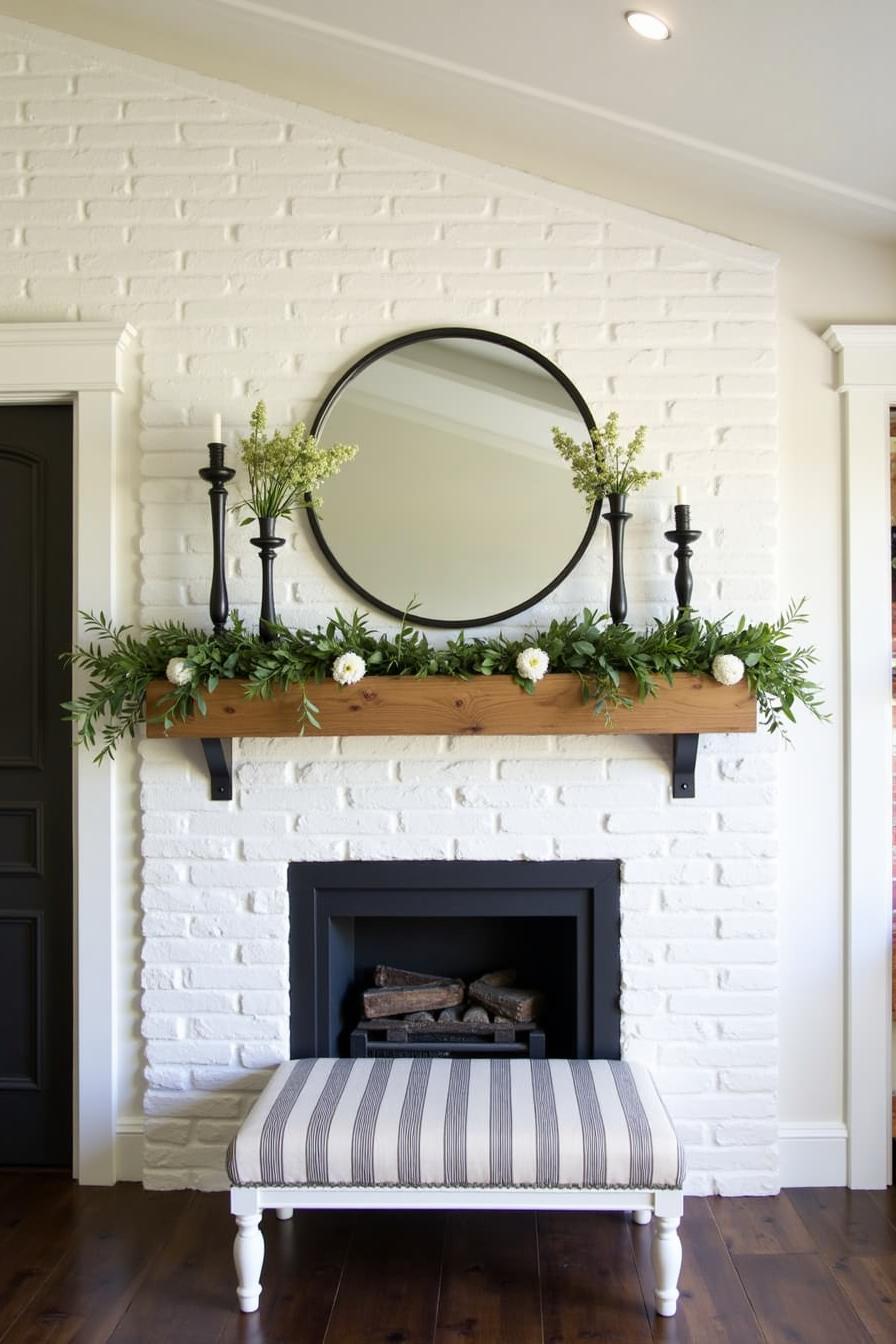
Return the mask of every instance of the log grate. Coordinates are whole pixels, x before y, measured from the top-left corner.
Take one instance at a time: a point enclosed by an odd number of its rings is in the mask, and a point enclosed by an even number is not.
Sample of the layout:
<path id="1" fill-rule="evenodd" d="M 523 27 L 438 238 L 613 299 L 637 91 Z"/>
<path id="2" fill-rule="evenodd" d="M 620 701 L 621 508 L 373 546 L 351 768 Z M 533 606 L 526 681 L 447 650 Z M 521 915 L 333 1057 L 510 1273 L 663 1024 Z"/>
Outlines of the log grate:
<path id="1" fill-rule="evenodd" d="M 392 1057 L 407 1058 L 430 1056 L 435 1058 L 485 1056 L 491 1057 L 518 1056 L 534 1058 L 546 1058 L 545 1034 L 537 1023 L 419 1022 L 386 1018 L 359 1022 L 350 1035 L 350 1053 L 352 1058 Z"/>

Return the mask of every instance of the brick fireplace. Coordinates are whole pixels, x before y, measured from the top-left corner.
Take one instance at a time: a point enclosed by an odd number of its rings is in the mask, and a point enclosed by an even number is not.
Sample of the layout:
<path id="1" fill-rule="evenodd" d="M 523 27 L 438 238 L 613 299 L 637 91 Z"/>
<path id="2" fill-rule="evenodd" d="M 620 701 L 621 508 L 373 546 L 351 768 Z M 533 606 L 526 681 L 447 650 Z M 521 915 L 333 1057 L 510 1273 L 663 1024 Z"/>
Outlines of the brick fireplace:
<path id="1" fill-rule="evenodd" d="M 235 796 L 232 804 L 211 803 L 199 743 L 146 742 L 141 745 L 145 843 L 143 1017 L 147 1061 L 145 1180 L 150 1187 L 220 1186 L 222 1148 L 271 1065 L 290 1056 L 289 867 L 417 865 L 446 872 L 482 862 L 533 872 L 567 861 L 621 861 L 621 1036 L 624 1055 L 652 1065 L 689 1149 L 690 1189 L 770 1189 L 776 1181 L 776 1057 L 773 762 L 763 738 L 702 739 L 699 799 L 680 804 L 671 801 L 666 743 L 624 737 L 616 739 L 547 738 L 246 740 L 235 744 Z"/>

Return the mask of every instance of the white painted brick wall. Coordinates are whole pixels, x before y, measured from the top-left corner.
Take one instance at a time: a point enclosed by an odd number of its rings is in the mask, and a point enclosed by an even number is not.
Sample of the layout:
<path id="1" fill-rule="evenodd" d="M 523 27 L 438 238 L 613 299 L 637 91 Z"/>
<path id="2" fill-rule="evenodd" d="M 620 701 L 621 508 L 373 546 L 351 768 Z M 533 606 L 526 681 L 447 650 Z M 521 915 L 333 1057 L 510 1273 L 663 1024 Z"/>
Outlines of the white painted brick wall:
<path id="1" fill-rule="evenodd" d="M 0 313 L 5 320 L 129 320 L 140 332 L 141 598 L 144 619 L 206 618 L 210 541 L 205 487 L 196 477 L 212 412 L 221 409 L 232 444 L 260 395 L 276 421 L 311 417 L 329 385 L 364 349 L 410 328 L 459 322 L 499 330 L 542 349 L 576 380 L 598 417 L 618 407 L 626 426 L 647 422 L 653 463 L 668 475 L 637 498 L 628 535 L 630 618 L 639 623 L 672 607 L 672 560 L 665 540 L 676 481 L 687 485 L 702 538 L 696 550 L 696 602 L 710 615 L 741 605 L 754 617 L 775 609 L 775 281 L 771 261 L 735 244 L 362 128 L 142 63 L 121 69 L 98 47 L 94 59 L 3 37 L 0 22 Z M 671 804 L 666 741 L 565 739 L 422 739 L 246 741 L 237 745 L 234 803 L 211 804 L 198 750 L 188 744 L 142 744 L 146 1185 L 221 1187 L 223 1146 L 267 1071 L 288 1052 L 286 863 L 291 859 L 623 859 L 623 1029 L 626 1053 L 651 1063 L 689 1144 L 692 1191 L 758 1192 L 776 1189 L 776 761 L 763 737 L 702 740 L 697 803 Z M 285 621 L 308 624 L 353 601 L 322 561 L 301 521 L 276 564 L 278 610 Z M 607 603 L 607 536 L 602 525 L 588 557 L 538 612 L 508 625 Z M 230 596 L 250 621 L 257 618 L 258 564 L 243 531 L 229 530 Z"/>

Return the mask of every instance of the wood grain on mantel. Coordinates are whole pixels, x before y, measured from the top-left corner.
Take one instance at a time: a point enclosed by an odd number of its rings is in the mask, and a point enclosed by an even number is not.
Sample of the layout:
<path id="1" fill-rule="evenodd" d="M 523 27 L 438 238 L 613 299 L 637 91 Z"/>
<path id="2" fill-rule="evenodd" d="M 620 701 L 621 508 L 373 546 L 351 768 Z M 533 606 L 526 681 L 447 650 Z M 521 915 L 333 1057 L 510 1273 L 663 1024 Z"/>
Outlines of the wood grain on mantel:
<path id="1" fill-rule="evenodd" d="M 675 675 L 673 685 L 658 682 L 656 695 L 613 713 L 610 725 L 591 703 L 583 704 L 579 679 L 573 674 L 550 674 L 529 696 L 508 676 L 478 676 L 468 681 L 447 677 L 368 677 L 355 686 L 343 688 L 331 681 L 308 685 L 308 695 L 317 707 L 321 729 L 305 729 L 308 736 L 615 734 L 747 733 L 756 731 L 756 702 L 745 683 L 730 688 L 696 674 Z M 196 714 L 165 731 L 160 721 L 146 723 L 148 737 L 234 738 L 295 736 L 298 732 L 299 688 L 274 693 L 270 699 L 246 699 L 244 680 L 222 681 L 214 693 L 206 696 L 207 715 Z M 171 691 L 169 683 L 154 681 L 147 691 L 147 719 L 159 714 L 159 704 Z M 634 682 L 623 677 L 623 689 L 635 698 Z"/>

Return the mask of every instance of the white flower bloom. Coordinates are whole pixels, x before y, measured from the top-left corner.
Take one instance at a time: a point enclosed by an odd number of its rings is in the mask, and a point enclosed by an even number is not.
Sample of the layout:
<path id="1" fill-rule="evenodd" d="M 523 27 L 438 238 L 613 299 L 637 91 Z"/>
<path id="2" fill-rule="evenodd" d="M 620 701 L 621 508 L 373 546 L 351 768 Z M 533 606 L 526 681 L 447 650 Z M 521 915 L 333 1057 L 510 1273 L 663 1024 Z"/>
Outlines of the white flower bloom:
<path id="1" fill-rule="evenodd" d="M 192 678 L 192 665 L 188 660 L 182 657 L 173 657 L 166 665 L 166 676 L 169 682 L 176 686 L 183 686 L 189 684 Z"/>
<path id="2" fill-rule="evenodd" d="M 332 677 L 339 684 L 345 686 L 356 684 L 366 675 L 366 661 L 358 654 L 351 652 L 347 652 L 338 656 L 334 661 L 332 667 Z"/>
<path id="3" fill-rule="evenodd" d="M 728 686 L 738 684 L 744 677 L 745 669 L 743 661 L 735 655 L 729 654 L 719 654 L 712 660 L 712 674 L 715 680 L 721 684 Z"/>
<path id="4" fill-rule="evenodd" d="M 515 663 L 519 676 L 536 683 L 541 680 L 547 672 L 549 667 L 549 659 L 546 653 L 536 646 L 531 646 L 520 652 Z"/>

